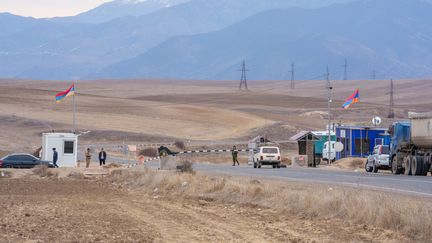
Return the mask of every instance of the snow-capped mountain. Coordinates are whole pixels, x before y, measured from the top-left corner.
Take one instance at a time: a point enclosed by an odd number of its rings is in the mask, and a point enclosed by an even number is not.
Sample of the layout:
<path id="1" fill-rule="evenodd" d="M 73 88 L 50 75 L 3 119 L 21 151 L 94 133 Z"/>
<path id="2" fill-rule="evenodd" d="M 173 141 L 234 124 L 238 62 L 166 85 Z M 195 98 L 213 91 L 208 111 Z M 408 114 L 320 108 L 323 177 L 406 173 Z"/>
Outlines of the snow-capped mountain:
<path id="1" fill-rule="evenodd" d="M 183 3 L 190 1 L 188 0 L 116 0 L 109 2 L 105 3 L 96 8 L 72 17 L 56 18 L 56 21 L 71 23 L 91 23 L 96 24 L 106 22 L 118 18 L 130 16 L 140 16 L 148 14 L 163 8 L 171 7 Z"/>

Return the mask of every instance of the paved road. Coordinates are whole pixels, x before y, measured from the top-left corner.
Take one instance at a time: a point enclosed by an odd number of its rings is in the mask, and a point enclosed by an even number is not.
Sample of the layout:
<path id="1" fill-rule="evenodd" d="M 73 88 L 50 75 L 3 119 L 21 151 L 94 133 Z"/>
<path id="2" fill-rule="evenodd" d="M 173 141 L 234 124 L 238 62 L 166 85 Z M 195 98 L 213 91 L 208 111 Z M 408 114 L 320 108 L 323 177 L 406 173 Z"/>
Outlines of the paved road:
<path id="1" fill-rule="evenodd" d="M 333 185 L 347 186 L 375 190 L 388 191 L 428 197 L 432 197 L 432 177 L 418 177 L 399 175 L 394 175 L 387 173 L 378 173 L 378 174 L 359 172 L 355 172 L 317 168 L 309 168 L 293 167 L 277 169 L 269 168 L 255 169 L 251 166 L 244 165 L 235 167 L 228 165 L 221 165 L 206 163 L 194 164 L 194 170 L 202 172 L 216 174 L 223 174 L 237 176 L 243 176 L 264 178 L 280 180 L 306 182 Z M 146 167 L 155 168 L 159 168 L 159 161 L 146 163 Z M 111 158 L 114 161 L 124 163 L 128 163 L 128 161 L 120 158 Z M 79 159 L 83 159 L 83 154 L 79 153 Z"/>
<path id="2" fill-rule="evenodd" d="M 250 166 L 233 167 L 228 165 L 202 164 L 195 164 L 194 169 L 201 172 L 231 175 L 238 176 L 259 177 L 264 178 L 281 180 L 307 182 L 324 184 L 356 187 L 374 190 L 378 190 L 396 192 L 407 194 L 413 194 L 421 196 L 432 197 L 432 176 L 427 177 L 397 176 L 390 174 L 377 174 L 358 172 L 353 172 L 336 170 L 293 167 L 277 169 L 269 168 L 255 169 Z M 158 168 L 159 162 L 150 162 L 147 166 L 154 168 Z"/>

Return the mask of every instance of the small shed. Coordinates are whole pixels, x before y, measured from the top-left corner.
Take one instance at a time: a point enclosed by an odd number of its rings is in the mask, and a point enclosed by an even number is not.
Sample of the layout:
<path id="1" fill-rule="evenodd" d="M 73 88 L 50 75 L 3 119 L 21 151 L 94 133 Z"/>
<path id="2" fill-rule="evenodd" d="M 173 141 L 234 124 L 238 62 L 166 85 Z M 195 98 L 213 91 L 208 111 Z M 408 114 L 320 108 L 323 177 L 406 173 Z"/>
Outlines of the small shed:
<path id="1" fill-rule="evenodd" d="M 298 149 L 299 155 L 307 155 L 308 161 L 307 161 L 308 166 L 311 166 L 316 165 L 315 160 L 315 142 L 320 140 L 320 138 L 310 131 L 303 131 L 293 136 L 290 140 L 297 141 L 298 143 Z"/>
<path id="2" fill-rule="evenodd" d="M 58 154 L 58 159 L 57 164 L 61 167 L 77 167 L 77 153 L 78 139 L 78 135 L 71 133 L 43 133 L 42 138 L 42 154 L 41 156 L 42 160 L 53 161 L 53 148 L 55 148 Z"/>
<path id="3" fill-rule="evenodd" d="M 387 128 L 372 127 L 364 126 L 336 126 L 336 133 L 337 141 L 341 142 L 344 146 L 344 151 L 336 153 L 336 159 L 340 159 L 348 157 L 366 157 L 371 154 L 373 150 L 376 145 L 389 145 L 390 139 Z"/>

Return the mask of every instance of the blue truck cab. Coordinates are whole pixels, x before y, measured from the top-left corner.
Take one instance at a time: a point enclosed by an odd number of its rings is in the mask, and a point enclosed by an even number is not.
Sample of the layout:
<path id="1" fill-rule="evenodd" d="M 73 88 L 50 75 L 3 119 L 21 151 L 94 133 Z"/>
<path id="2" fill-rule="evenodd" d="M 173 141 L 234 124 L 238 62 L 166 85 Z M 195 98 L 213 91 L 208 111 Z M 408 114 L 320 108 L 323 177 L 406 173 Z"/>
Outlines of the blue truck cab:
<path id="1" fill-rule="evenodd" d="M 397 153 L 400 148 L 410 143 L 411 131 L 411 123 L 408 121 L 403 121 L 399 122 L 394 122 L 389 131 L 391 137 L 390 148 L 390 161 L 392 161 L 392 159 Z"/>

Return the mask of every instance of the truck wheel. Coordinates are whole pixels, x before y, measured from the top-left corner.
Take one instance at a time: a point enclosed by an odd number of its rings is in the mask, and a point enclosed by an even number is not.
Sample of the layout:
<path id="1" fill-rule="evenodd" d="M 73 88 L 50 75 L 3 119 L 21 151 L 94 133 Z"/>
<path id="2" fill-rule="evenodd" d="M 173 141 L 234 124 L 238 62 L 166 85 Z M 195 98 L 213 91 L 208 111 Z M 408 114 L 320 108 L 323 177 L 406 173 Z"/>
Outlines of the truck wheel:
<path id="1" fill-rule="evenodd" d="M 407 175 L 411 175 L 412 170 L 411 169 L 411 156 L 408 156 L 404 157 L 404 170 L 405 168 L 404 174 Z"/>
<path id="2" fill-rule="evenodd" d="M 417 176 L 418 176 L 422 175 L 423 171 L 423 158 L 419 156 L 413 156 L 411 159 L 411 171 L 412 175 Z"/>
<path id="3" fill-rule="evenodd" d="M 423 171 L 422 176 L 427 176 L 428 173 L 430 169 L 431 164 L 430 157 L 426 156 L 423 159 L 424 163 L 423 161 Z"/>
<path id="4" fill-rule="evenodd" d="M 399 175 L 401 172 L 401 170 L 398 165 L 397 156 L 394 156 L 392 160 L 392 167 L 391 165 L 392 173 L 395 175 Z"/>
<path id="5" fill-rule="evenodd" d="M 374 160 L 372 169 L 373 173 L 377 173 L 378 171 L 378 166 L 377 168 L 376 164 Z"/>

